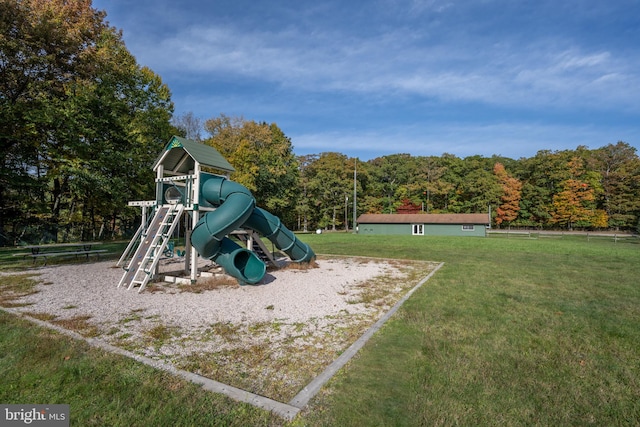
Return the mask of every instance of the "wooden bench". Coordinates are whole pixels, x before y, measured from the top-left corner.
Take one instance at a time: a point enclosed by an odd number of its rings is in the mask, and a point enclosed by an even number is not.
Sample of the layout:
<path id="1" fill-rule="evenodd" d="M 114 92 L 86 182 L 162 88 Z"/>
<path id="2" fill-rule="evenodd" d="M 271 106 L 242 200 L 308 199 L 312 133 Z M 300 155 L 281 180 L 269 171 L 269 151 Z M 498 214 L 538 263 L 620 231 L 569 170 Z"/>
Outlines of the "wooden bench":
<path id="1" fill-rule="evenodd" d="M 100 244 L 100 242 L 81 242 L 79 243 L 69 243 L 46 245 L 35 245 L 23 247 L 25 249 L 30 249 L 31 252 L 13 254 L 13 256 L 22 256 L 23 259 L 29 256 L 33 259 L 34 265 L 39 257 L 43 259 L 46 266 L 47 257 L 53 257 L 74 256 L 77 258 L 82 255 L 84 255 L 88 261 L 90 255 L 94 254 L 97 256 L 109 252 L 105 249 L 92 249 L 92 246 Z"/>
<path id="2" fill-rule="evenodd" d="M 46 252 L 34 254 L 24 254 L 32 257 L 35 265 L 37 258 L 42 258 L 44 261 L 44 265 L 46 265 L 47 257 L 75 256 L 76 260 L 80 255 L 85 255 L 87 260 L 89 259 L 89 255 L 94 254 L 98 256 L 103 253 L 109 252 L 105 248 L 100 250 L 84 250 L 72 251 L 50 252 Z"/>

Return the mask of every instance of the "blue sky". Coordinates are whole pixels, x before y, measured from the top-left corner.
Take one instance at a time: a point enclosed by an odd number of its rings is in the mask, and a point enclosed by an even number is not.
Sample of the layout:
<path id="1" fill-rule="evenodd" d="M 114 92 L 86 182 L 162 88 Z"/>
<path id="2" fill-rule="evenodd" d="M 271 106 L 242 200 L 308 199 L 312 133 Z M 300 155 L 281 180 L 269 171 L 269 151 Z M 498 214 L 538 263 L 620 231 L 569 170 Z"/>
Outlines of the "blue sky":
<path id="1" fill-rule="evenodd" d="M 277 124 L 292 141 L 296 155 L 335 151 L 365 160 L 388 154 L 482 156 L 530 157 L 540 150 L 574 149 L 580 145 L 596 148 L 622 140 L 640 149 L 640 0 L 533 0 L 411 0 L 333 1 L 279 0 L 267 1 L 231 0 L 93 0 L 94 7 L 106 11 L 109 23 L 123 32 L 125 42 L 140 64 L 151 67 L 170 86 L 177 115 L 190 112 L 203 119 L 225 115 Z"/>

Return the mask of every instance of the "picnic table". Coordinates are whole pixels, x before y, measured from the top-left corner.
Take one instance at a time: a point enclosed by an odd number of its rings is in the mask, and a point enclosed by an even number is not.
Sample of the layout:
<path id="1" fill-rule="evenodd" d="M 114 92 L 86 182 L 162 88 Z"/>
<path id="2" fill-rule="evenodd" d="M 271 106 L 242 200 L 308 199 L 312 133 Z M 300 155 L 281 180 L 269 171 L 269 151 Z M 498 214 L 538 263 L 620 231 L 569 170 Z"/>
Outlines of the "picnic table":
<path id="1" fill-rule="evenodd" d="M 52 244 L 32 245 L 22 246 L 21 248 L 30 251 L 24 253 L 14 254 L 14 256 L 21 256 L 24 258 L 28 256 L 32 257 L 34 264 L 38 258 L 43 259 L 46 266 L 47 257 L 75 256 L 77 258 L 81 255 L 85 255 L 86 259 L 89 260 L 89 255 L 94 254 L 98 256 L 100 254 L 108 251 L 105 249 L 94 249 L 94 246 L 101 245 L 103 242 L 79 242 L 77 243 L 68 243 Z"/>

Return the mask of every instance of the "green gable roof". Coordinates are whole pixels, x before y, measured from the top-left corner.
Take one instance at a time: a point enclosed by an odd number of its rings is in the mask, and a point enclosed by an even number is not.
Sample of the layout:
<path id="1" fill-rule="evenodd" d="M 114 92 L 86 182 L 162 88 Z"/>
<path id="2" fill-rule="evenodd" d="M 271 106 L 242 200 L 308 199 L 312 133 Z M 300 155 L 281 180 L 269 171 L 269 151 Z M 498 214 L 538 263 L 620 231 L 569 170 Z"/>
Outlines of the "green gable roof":
<path id="1" fill-rule="evenodd" d="M 180 137 L 174 136 L 167 144 L 164 151 L 160 154 L 153 167 L 155 171 L 160 164 L 163 165 L 165 172 L 171 172 L 179 175 L 186 174 L 194 170 L 195 162 L 199 162 L 201 166 L 209 167 L 224 172 L 232 172 L 235 170 L 229 162 L 213 147 Z"/>

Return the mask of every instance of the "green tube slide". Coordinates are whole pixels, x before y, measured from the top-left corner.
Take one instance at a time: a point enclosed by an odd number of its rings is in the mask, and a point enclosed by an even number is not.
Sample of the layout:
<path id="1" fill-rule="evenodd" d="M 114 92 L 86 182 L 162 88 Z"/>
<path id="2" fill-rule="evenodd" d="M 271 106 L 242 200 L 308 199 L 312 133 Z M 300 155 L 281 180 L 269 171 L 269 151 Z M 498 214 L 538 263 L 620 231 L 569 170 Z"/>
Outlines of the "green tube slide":
<path id="1" fill-rule="evenodd" d="M 284 252 L 295 262 L 309 262 L 315 258 L 315 254 L 309 246 L 301 241 L 289 230 L 283 225 L 278 217 L 258 207 L 256 207 L 244 225 L 256 231 L 264 236 L 272 242 L 276 247 Z"/>
<path id="2" fill-rule="evenodd" d="M 265 276 L 266 266 L 255 253 L 240 246 L 225 236 L 236 229 L 245 226 L 254 230 L 268 238 L 277 247 L 282 250 L 295 262 L 309 262 L 316 256 L 309 246 L 298 240 L 292 232 L 285 227 L 277 217 L 255 206 L 255 200 L 249 190 L 240 184 L 212 174 L 201 186 L 201 195 L 208 202 L 216 206 L 216 210 L 208 213 L 199 220 L 191 234 L 191 243 L 201 256 L 212 260 L 222 267 L 227 273 L 238 280 L 240 284 L 256 284 Z"/>
<path id="3" fill-rule="evenodd" d="M 201 194 L 207 201 L 217 207 L 215 211 L 207 213 L 196 225 L 191 235 L 191 243 L 201 256 L 212 260 L 222 267 L 230 275 L 235 278 L 242 284 L 254 284 L 262 280 L 266 271 L 266 266 L 254 253 L 240 246 L 225 236 L 229 233 L 242 225 L 252 213 L 255 207 L 255 200 L 247 188 L 239 184 L 221 177 L 213 176 L 202 184 Z"/>

